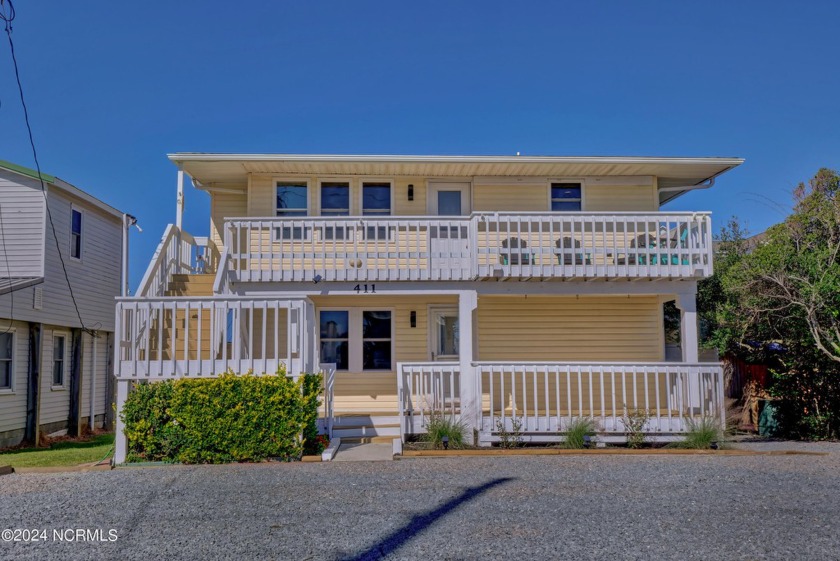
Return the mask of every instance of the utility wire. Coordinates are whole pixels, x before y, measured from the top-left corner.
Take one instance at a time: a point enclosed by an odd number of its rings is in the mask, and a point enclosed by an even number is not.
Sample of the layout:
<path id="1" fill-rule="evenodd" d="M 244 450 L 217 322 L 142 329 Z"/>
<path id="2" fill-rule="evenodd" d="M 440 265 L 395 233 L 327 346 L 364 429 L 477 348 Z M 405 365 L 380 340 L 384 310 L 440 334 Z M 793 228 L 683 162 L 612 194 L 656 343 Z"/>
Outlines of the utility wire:
<path id="1" fill-rule="evenodd" d="M 8 5 L 8 10 L 0 9 L 0 18 L 5 22 L 5 29 L 8 39 L 17 84 L 24 114 L 25 122 L 41 189 L 45 202 L 46 212 L 62 269 L 73 304 L 82 330 L 93 336 L 97 336 L 94 331 L 86 327 L 80 313 L 79 307 L 73 292 L 71 282 L 66 267 L 51 213 L 45 185 L 37 155 L 37 153 L 19 72 L 12 35 L 12 22 L 15 18 L 15 12 L 12 0 L 0 0 L 0 8 L 2 8 L 4 3 Z"/>

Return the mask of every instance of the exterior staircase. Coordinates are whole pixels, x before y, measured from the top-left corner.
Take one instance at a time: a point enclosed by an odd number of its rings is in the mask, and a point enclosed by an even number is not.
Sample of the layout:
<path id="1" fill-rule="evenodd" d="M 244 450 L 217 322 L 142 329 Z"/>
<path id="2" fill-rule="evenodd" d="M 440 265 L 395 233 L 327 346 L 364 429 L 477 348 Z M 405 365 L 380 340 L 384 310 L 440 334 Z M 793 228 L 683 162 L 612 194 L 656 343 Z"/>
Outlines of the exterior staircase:
<path id="1" fill-rule="evenodd" d="M 341 438 L 342 442 L 355 443 L 365 443 L 390 442 L 395 438 L 400 438 L 400 420 L 397 413 L 339 413 L 334 417 L 333 432 L 333 437 Z"/>
<path id="2" fill-rule="evenodd" d="M 168 286 L 165 296 L 209 296 L 213 295 L 213 287 L 215 278 L 215 274 L 174 274 Z"/>

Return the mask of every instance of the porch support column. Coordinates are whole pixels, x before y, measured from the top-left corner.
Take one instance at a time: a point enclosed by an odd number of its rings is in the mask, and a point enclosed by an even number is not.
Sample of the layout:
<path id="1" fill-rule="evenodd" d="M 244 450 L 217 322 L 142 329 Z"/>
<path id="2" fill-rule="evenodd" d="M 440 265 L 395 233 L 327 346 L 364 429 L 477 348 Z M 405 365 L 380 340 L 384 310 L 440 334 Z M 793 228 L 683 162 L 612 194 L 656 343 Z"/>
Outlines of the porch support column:
<path id="1" fill-rule="evenodd" d="M 114 465 L 119 465 L 125 463 L 127 452 L 127 439 L 124 431 L 125 427 L 121 418 L 121 414 L 128 396 L 130 381 L 118 378 L 117 382 L 115 432 L 115 442 Z"/>
<path id="2" fill-rule="evenodd" d="M 304 320 L 302 324 L 302 332 L 306 343 L 303 347 L 304 351 L 304 367 L 306 373 L 317 373 L 319 370 L 318 349 L 316 343 L 316 332 L 315 307 L 313 302 L 307 298 L 304 302 Z"/>
<path id="3" fill-rule="evenodd" d="M 306 331 L 307 327 L 306 322 L 306 307 L 303 301 L 294 301 L 290 303 L 289 314 L 289 332 L 290 336 L 289 359 L 289 370 L 288 374 L 296 377 L 304 373 L 306 357 L 308 353 Z M 296 358 L 293 354 L 297 354 Z"/>
<path id="4" fill-rule="evenodd" d="M 681 312 L 681 325 L 680 323 L 681 335 L 682 363 L 694 363 L 698 362 L 699 351 L 698 350 L 698 322 L 696 306 L 696 293 L 690 293 L 677 295 L 676 304 Z"/>
<path id="5" fill-rule="evenodd" d="M 474 357 L 474 325 L 477 306 L 477 291 L 461 291 L 459 295 L 459 356 L 461 419 L 466 429 L 465 439 L 469 443 L 473 443 L 473 430 L 480 428 L 481 414 L 481 390 L 475 375 L 475 370 L 472 364 Z"/>

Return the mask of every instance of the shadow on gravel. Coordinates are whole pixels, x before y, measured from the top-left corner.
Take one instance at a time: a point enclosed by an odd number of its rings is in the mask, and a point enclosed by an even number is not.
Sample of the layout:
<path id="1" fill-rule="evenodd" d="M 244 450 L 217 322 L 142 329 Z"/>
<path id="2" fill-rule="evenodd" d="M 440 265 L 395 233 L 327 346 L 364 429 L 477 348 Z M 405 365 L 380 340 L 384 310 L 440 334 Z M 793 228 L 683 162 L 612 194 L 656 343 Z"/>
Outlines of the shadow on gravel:
<path id="1" fill-rule="evenodd" d="M 507 477 L 492 480 L 480 486 L 469 488 L 458 496 L 448 501 L 439 507 L 424 514 L 415 515 L 406 525 L 387 536 L 366 550 L 352 557 L 343 557 L 338 561 L 371 561 L 384 558 L 397 550 L 410 540 L 426 530 L 441 518 L 445 516 L 463 504 L 475 498 L 494 487 L 501 485 L 515 479 Z"/>

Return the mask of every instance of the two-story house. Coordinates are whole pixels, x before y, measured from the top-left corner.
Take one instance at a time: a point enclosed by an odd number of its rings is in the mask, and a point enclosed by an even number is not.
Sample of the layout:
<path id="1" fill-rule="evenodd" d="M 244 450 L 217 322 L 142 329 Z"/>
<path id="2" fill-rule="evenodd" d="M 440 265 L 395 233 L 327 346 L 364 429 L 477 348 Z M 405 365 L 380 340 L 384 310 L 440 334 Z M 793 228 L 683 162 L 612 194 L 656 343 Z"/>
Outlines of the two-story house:
<path id="1" fill-rule="evenodd" d="M 209 237 L 199 243 L 175 225 L 169 227 L 136 297 L 118 301 L 118 404 L 133 381 L 216 375 L 224 370 L 272 372 L 283 363 L 291 375 L 322 369 L 326 374 L 325 430 L 346 436 L 422 433 L 430 413 L 456 416 L 484 445 L 498 439 L 500 431 L 519 427 L 529 441 L 554 440 L 575 417 L 594 417 L 604 439 L 623 440 L 627 413 L 643 410 L 651 417 L 645 429 L 663 439 L 679 437 L 690 417 L 723 415 L 720 365 L 697 362 L 696 282 L 712 273 L 712 226 L 708 212 L 666 212 L 661 206 L 689 191 L 709 188 L 718 176 L 742 163 L 738 158 L 455 156 L 255 155 L 181 153 L 168 156 L 178 167 L 182 192 L 185 175 L 210 198 Z M 662 308 L 674 300 L 682 313 L 680 361 L 666 362 Z M 196 268 L 195 255 L 207 256 Z"/>
<path id="2" fill-rule="evenodd" d="M 24 439 L 38 443 L 39 435 L 67 431 L 70 435 L 108 424 L 113 418 L 112 348 L 114 341 L 114 298 L 120 294 L 126 215 L 59 178 L 43 173 L 44 190 L 36 171 L 0 160 L 0 446 L 16 445 Z"/>

